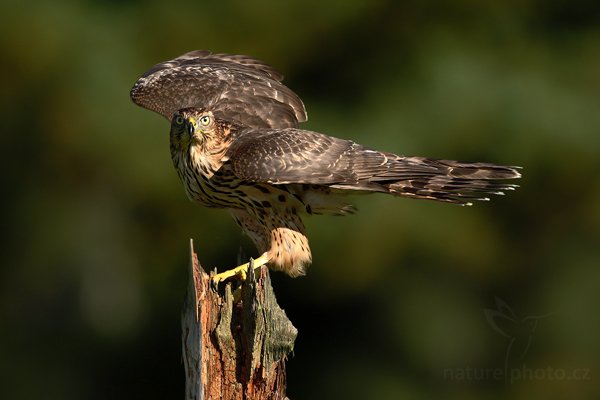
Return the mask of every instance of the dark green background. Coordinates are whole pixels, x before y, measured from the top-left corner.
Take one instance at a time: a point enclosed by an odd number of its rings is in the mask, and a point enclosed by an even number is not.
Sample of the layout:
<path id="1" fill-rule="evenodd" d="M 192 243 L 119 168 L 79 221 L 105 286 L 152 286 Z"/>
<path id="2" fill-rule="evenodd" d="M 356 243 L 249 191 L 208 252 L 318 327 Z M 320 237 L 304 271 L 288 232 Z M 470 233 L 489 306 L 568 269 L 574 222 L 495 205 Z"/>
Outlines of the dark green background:
<path id="1" fill-rule="evenodd" d="M 26 1 L 3 2 L 0 16 L 2 167 L 2 238 L 0 281 L 0 396 L 4 399 L 177 399 L 183 396 L 179 316 L 187 275 L 188 238 L 194 238 L 203 266 L 234 266 L 242 243 L 247 256 L 256 254 L 225 211 L 206 210 L 187 201 L 171 163 L 168 147 L 168 121 L 129 102 L 129 87 L 151 65 L 194 49 L 247 54 L 266 60 L 286 75 L 286 83 L 304 99 L 311 120 L 304 127 L 401 154 L 523 165 L 520 190 L 470 208 L 382 196 L 356 197 L 360 213 L 349 218 L 313 217 L 307 221 L 315 261 L 307 277 L 295 280 L 273 273 L 277 299 L 300 331 L 288 368 L 288 393 L 292 399 L 405 399 L 588 398 L 600 395 L 600 228 L 600 3 L 573 1 L 326 1 Z M 456 376 L 467 368 L 504 370 L 508 341 L 486 319 L 484 310 L 496 308 L 496 297 L 505 301 L 519 318 L 551 314 L 539 320 L 524 358 L 511 349 L 509 371 L 519 367 L 560 369 L 567 375 L 587 370 L 586 379 L 556 379 L 540 375 L 505 384 L 504 379 Z M 523 349 L 527 347 L 531 325 L 526 321 L 507 328 Z"/>

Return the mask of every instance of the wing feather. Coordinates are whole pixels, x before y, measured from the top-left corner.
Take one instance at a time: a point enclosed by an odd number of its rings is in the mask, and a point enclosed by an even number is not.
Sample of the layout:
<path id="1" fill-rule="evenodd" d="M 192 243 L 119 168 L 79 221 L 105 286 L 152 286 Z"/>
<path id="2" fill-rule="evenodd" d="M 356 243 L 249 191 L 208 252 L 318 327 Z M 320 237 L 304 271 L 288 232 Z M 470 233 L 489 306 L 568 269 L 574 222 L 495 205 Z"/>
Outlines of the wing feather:
<path id="1" fill-rule="evenodd" d="M 281 83 L 283 76 L 271 67 L 259 60 L 247 56 L 224 54 L 213 54 L 204 49 L 190 52 L 171 60 L 157 64 L 144 73 L 133 86 L 130 95 L 134 103 L 158 113 L 170 120 L 173 114 L 180 109 L 190 107 L 210 109 L 217 117 L 255 128 L 278 128 L 297 127 L 299 122 L 306 121 L 307 117 L 304 105 L 299 97 L 291 90 Z"/>
<path id="2" fill-rule="evenodd" d="M 356 182 L 357 179 L 349 168 L 344 168 L 349 160 L 342 157 L 354 143 L 349 141 L 336 138 L 309 131 L 296 129 L 283 129 L 279 130 L 252 130 L 244 132 L 232 143 L 227 154 L 231 162 L 234 173 L 240 178 L 251 181 L 278 184 L 294 183 L 327 184 L 346 182 Z"/>
<path id="3" fill-rule="evenodd" d="M 227 154 L 234 172 L 239 178 L 254 182 L 264 182 L 274 184 L 290 184 L 294 183 L 329 186 L 333 188 L 346 190 L 383 192 L 401 196 L 467 204 L 472 200 L 487 200 L 486 194 L 501 194 L 506 190 L 512 190 L 517 186 L 502 181 L 521 177 L 516 168 L 486 163 L 466 163 L 449 160 L 438 160 L 419 157 L 409 157 L 373 150 L 351 141 L 335 138 L 314 132 L 296 129 L 275 130 L 248 130 L 238 135 L 231 145 Z"/>

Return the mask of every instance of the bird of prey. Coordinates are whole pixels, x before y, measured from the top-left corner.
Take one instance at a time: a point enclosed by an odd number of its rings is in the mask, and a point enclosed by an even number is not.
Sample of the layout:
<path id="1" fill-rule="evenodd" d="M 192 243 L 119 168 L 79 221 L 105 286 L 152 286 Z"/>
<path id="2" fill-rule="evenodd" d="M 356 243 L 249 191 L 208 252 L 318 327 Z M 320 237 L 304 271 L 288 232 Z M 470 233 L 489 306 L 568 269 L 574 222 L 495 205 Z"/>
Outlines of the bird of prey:
<path id="1" fill-rule="evenodd" d="M 348 195 L 360 193 L 385 193 L 402 197 L 433 200 L 470 206 L 473 200 L 488 200 L 490 194 L 501 194 L 518 186 L 504 181 L 520 177 L 518 168 L 479 162 L 471 163 L 400 155 L 371 149 L 354 142 L 298 128 L 298 124 L 308 118 L 300 97 L 281 83 L 283 76 L 263 62 L 247 56 L 211 53 L 201 50 L 187 53 L 172 60 L 157 64 L 140 77 L 131 90 L 131 98 L 136 104 L 161 114 L 171 121 L 170 148 L 174 166 L 190 199 L 205 206 L 228 209 L 236 222 L 255 244 L 261 255 L 253 263 L 255 268 L 264 265 L 294 277 L 305 274 L 312 257 L 302 217 L 313 214 L 344 215 L 354 213 L 354 208 L 347 200 Z M 215 282 L 246 273 L 249 263 L 215 276 Z"/>

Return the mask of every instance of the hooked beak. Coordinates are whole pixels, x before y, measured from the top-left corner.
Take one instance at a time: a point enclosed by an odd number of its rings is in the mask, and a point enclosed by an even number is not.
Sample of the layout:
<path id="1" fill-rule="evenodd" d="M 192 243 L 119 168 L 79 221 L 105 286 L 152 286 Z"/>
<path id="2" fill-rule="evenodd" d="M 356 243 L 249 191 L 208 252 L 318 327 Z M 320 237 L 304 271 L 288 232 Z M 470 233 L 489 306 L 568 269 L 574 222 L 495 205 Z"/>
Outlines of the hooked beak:
<path id="1" fill-rule="evenodd" d="M 188 121 L 188 132 L 190 136 L 193 136 L 196 129 L 195 129 L 197 125 L 196 120 L 193 118 L 189 118 Z"/>

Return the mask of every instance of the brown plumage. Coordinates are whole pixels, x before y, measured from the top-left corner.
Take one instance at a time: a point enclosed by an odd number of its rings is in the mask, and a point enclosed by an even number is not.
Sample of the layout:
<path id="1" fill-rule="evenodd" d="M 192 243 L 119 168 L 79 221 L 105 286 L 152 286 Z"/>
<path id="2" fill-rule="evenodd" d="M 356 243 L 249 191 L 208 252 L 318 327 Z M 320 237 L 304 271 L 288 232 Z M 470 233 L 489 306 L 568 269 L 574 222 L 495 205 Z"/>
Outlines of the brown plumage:
<path id="1" fill-rule="evenodd" d="M 514 168 L 482 163 L 462 163 L 446 160 L 435 160 L 418 157 L 405 157 L 369 149 L 353 142 L 295 128 L 275 129 L 255 129 L 215 118 L 210 110 L 187 108 L 175 113 L 171 129 L 171 152 L 174 164 L 190 199 L 209 207 L 229 208 L 236 221 L 254 242 L 260 252 L 266 254 L 273 269 L 282 270 L 293 276 L 302 275 L 312 259 L 301 216 L 307 214 L 327 214 L 342 215 L 352 212 L 353 207 L 345 202 L 346 195 L 352 193 L 382 192 L 398 196 L 436 200 L 460 204 L 469 204 L 474 200 L 488 200 L 486 196 L 513 189 L 516 185 L 504 183 L 500 180 L 521 176 Z"/>
<path id="2" fill-rule="evenodd" d="M 307 118 L 302 103 L 296 95 L 281 84 L 281 76 L 263 63 L 243 56 L 214 55 L 204 52 L 192 52 L 174 60 L 155 66 L 138 81 L 132 90 L 132 97 L 136 103 L 167 115 L 173 109 L 170 138 L 172 159 L 189 198 L 205 206 L 229 209 L 234 219 L 262 253 L 261 259 L 272 268 L 296 276 L 304 274 L 312 258 L 302 218 L 306 214 L 345 215 L 355 210 L 346 200 L 348 194 L 380 192 L 403 197 L 435 200 L 469 206 L 473 200 L 488 200 L 490 195 L 513 189 L 517 186 L 504 181 L 521 177 L 516 168 L 485 163 L 471 163 L 404 156 L 373 150 L 351 141 L 296 128 L 298 123 Z M 251 95 L 254 84 L 256 93 L 261 93 L 261 101 L 257 104 Z"/>
<path id="3" fill-rule="evenodd" d="M 259 128 L 274 128 L 297 127 L 299 122 L 307 121 L 307 115 L 301 99 L 292 91 L 281 83 L 283 76 L 262 61 L 247 56 L 223 54 L 214 54 L 205 50 L 195 50 L 182 55 L 172 60 L 156 64 L 141 76 L 131 90 L 130 95 L 135 103 L 162 115 L 170 121 L 174 113 L 183 108 L 196 107 L 210 109 L 216 116 L 224 119 Z"/>

